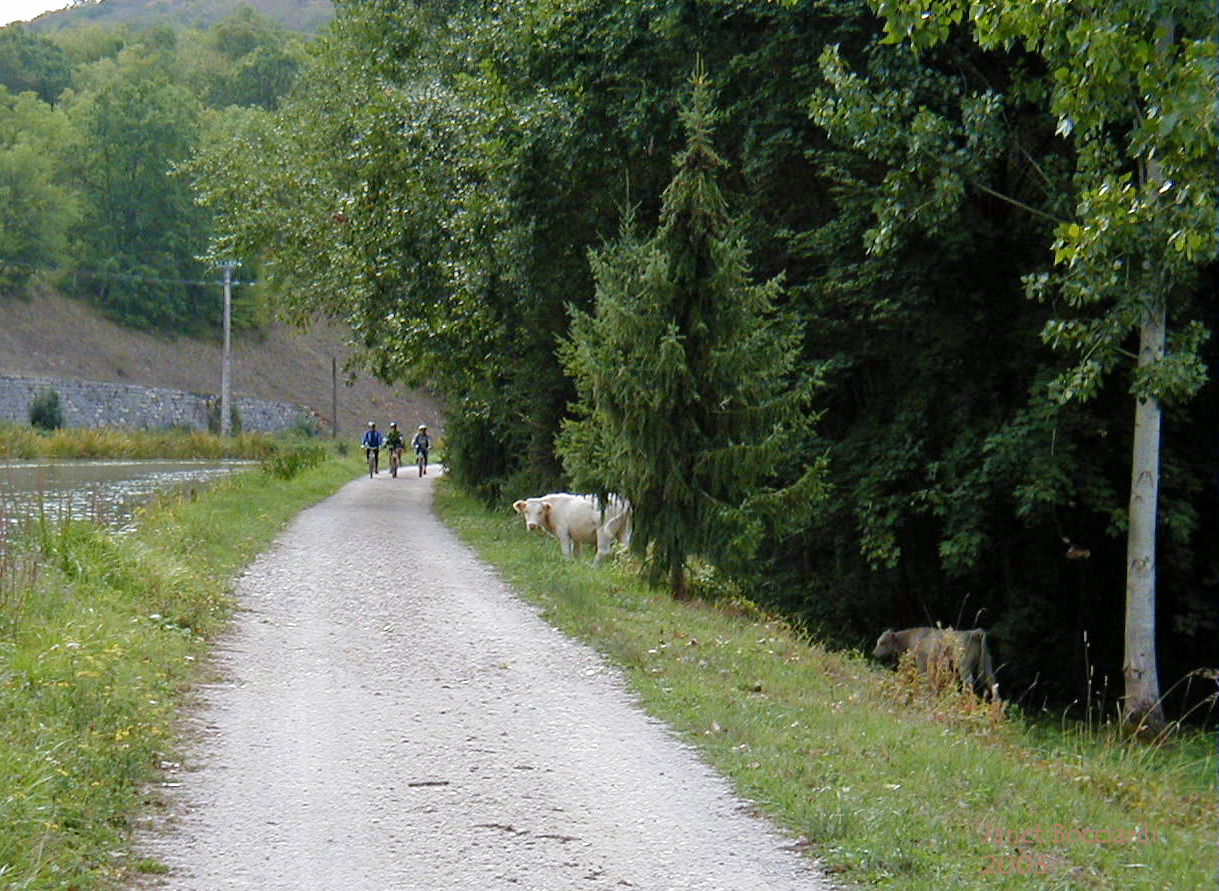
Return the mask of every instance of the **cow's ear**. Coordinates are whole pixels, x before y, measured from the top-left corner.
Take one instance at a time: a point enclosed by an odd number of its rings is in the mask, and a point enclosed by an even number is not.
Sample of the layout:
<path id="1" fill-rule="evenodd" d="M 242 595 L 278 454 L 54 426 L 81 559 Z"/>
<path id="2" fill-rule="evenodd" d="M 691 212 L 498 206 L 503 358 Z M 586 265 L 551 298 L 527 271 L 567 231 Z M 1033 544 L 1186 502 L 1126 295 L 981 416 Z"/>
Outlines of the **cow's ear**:
<path id="1" fill-rule="evenodd" d="M 549 502 L 543 502 L 542 506 L 544 511 L 548 514 L 552 508 L 552 504 Z"/>
<path id="2" fill-rule="evenodd" d="M 512 506 L 516 512 L 520 513 L 525 511 L 526 505 L 526 500 L 518 500 L 514 502 Z"/>

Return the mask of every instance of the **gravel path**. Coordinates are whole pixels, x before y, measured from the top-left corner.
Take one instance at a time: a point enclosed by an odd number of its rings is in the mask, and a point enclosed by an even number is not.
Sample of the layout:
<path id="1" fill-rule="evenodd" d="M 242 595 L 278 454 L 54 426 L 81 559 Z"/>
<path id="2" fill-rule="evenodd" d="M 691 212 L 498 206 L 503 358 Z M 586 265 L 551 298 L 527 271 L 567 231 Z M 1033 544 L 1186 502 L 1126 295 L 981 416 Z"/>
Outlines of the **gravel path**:
<path id="1" fill-rule="evenodd" d="M 593 889 L 818 891 L 830 887 L 785 840 L 747 810 L 689 748 L 634 706 L 615 673 L 592 651 L 547 626 L 433 516 L 429 505 L 433 476 L 389 478 L 361 479 L 299 516 L 274 547 L 248 568 L 237 586 L 242 611 L 216 651 L 219 682 L 201 688 L 197 739 L 187 763 L 167 777 L 169 817 L 142 833 L 137 845 L 170 869 L 150 884 L 185 891 L 399 891 Z"/>

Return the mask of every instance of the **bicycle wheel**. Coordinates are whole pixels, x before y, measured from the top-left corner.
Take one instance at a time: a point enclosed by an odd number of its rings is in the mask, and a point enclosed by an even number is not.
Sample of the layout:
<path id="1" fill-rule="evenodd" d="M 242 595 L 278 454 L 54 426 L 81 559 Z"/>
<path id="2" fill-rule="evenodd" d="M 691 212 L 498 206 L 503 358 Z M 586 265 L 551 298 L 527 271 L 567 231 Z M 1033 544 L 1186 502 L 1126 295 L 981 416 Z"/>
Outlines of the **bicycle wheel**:
<path id="1" fill-rule="evenodd" d="M 418 474 L 420 477 L 426 474 L 426 457 L 423 453 L 419 453 L 417 456 L 416 462 L 418 470 Z"/>
<path id="2" fill-rule="evenodd" d="M 391 450 L 390 455 L 389 463 L 391 476 L 396 478 L 397 476 L 399 465 L 399 460 L 397 450 Z"/>
<path id="3" fill-rule="evenodd" d="M 367 459 L 369 475 L 370 479 L 374 477 L 376 469 L 376 454 L 374 450 L 368 448 L 367 453 Z"/>

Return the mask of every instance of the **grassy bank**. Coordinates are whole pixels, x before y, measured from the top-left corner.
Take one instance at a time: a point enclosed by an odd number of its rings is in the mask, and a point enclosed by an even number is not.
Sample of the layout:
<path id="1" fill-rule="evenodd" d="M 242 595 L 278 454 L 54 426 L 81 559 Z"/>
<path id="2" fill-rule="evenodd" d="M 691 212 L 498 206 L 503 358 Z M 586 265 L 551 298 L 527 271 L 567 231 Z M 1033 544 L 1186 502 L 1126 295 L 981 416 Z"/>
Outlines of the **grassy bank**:
<path id="1" fill-rule="evenodd" d="M 122 431 L 106 429 L 65 428 L 45 433 L 27 425 L 0 423 L 0 458 L 27 459 L 44 458 L 67 459 L 152 459 L 261 459 L 271 454 L 282 437 L 274 437 L 268 434 L 248 434 L 224 438 L 213 434 L 193 430 L 173 429 L 158 431 Z"/>
<path id="2" fill-rule="evenodd" d="M 171 727 L 184 690 L 210 637 L 228 618 L 230 581 L 299 510 L 329 494 L 360 471 L 356 462 L 331 460 L 309 469 L 270 461 L 210 486 L 198 499 L 166 499 L 147 508 L 135 533 L 118 538 L 87 522 L 34 526 L 20 546 L 0 550 L 0 889 L 90 889 L 110 887 L 132 866 L 123 850 L 130 818 L 141 807 L 140 787 L 172 753 Z"/>
<path id="3" fill-rule="evenodd" d="M 641 585 L 629 565 L 594 567 L 561 559 L 556 543 L 539 534 L 528 535 L 508 509 L 491 515 L 443 484 L 437 488 L 438 505 L 444 519 L 563 631 L 592 644 L 620 666 L 643 706 L 675 727 L 757 807 L 785 829 L 844 885 L 923 891 L 950 889 L 1213 889 L 1216 880 L 1214 752 L 1209 738 L 1180 739 L 1155 749 L 1126 747 L 1102 733 L 1027 724 L 1014 709 L 991 708 L 961 694 L 925 695 L 914 678 L 877 668 L 858 654 L 829 652 L 744 604 L 678 603 Z M 1131 845 L 1095 842 L 1139 827 L 1149 832 Z"/>

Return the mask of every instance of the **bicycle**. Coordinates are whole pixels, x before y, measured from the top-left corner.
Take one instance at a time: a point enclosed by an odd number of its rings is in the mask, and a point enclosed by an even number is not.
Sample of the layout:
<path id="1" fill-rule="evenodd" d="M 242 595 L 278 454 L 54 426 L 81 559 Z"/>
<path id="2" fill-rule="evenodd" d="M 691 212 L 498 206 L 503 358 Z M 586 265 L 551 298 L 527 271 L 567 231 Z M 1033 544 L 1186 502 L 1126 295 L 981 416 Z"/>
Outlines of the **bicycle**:
<path id="1" fill-rule="evenodd" d="M 369 474 L 370 479 L 374 477 L 378 468 L 378 449 L 372 448 L 366 448 L 366 452 Z"/>
<path id="2" fill-rule="evenodd" d="M 427 450 L 418 449 L 416 452 L 416 463 L 418 470 L 418 475 L 421 476 L 426 475 L 427 459 Z"/>
<path id="3" fill-rule="evenodd" d="M 400 466 L 401 448 L 391 448 L 389 451 L 389 465 L 391 476 L 395 479 L 398 474 L 398 470 Z"/>

